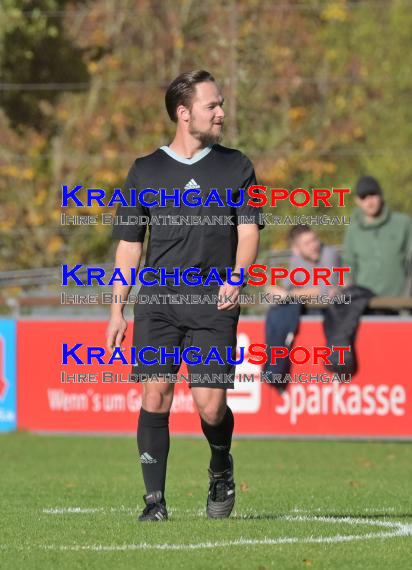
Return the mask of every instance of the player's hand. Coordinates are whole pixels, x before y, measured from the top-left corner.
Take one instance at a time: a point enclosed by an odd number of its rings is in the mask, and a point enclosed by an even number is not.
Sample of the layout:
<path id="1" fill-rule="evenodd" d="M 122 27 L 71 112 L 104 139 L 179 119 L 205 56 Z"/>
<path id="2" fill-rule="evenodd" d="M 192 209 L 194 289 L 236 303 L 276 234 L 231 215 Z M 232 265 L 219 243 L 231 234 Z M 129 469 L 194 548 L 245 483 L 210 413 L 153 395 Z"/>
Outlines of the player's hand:
<path id="1" fill-rule="evenodd" d="M 106 348 L 112 353 L 115 347 L 120 347 L 124 339 L 127 328 L 127 323 L 122 314 L 111 317 L 106 332 Z"/>
<path id="2" fill-rule="evenodd" d="M 237 286 L 231 285 L 226 282 L 219 288 L 219 296 L 222 300 L 222 302 L 218 302 L 217 306 L 219 310 L 232 310 L 238 306 L 238 299 L 241 288 L 241 286 Z"/>

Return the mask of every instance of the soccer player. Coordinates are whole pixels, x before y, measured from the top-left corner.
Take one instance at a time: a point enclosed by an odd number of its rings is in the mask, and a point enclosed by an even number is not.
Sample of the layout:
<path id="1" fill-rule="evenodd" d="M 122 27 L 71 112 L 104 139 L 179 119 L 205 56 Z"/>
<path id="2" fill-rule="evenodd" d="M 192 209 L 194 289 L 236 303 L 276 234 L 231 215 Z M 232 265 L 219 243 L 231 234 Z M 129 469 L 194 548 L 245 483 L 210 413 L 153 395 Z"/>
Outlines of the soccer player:
<path id="1" fill-rule="evenodd" d="M 202 430 L 210 446 L 209 487 L 206 511 L 210 518 L 224 518 L 230 516 L 235 500 L 235 485 L 233 475 L 233 460 L 230 452 L 234 421 L 233 414 L 226 402 L 226 390 L 233 388 L 234 368 L 226 354 L 226 347 L 230 348 L 231 358 L 236 359 L 236 333 L 240 309 L 237 301 L 241 285 L 228 284 L 227 267 L 236 283 L 241 283 L 238 272 L 254 263 L 258 251 L 261 208 L 248 205 L 248 187 L 256 183 L 254 168 L 249 159 L 239 151 L 219 145 L 224 119 L 222 92 L 212 75 L 206 71 L 198 70 L 181 74 L 168 87 L 165 97 L 166 109 L 171 120 L 176 123 L 176 132 L 172 142 L 135 161 L 129 172 L 125 187 L 125 196 L 133 187 L 137 193 L 147 188 L 152 189 L 132 207 L 120 206 L 116 214 L 124 221 L 130 216 L 141 216 L 141 220 L 150 219 L 150 232 L 145 265 L 155 269 L 166 268 L 171 275 L 166 284 L 143 285 L 138 294 L 161 295 L 194 294 L 223 296 L 217 304 L 136 304 L 133 342 L 137 352 L 144 347 L 167 347 L 167 354 L 174 354 L 177 349 L 199 347 L 203 356 L 216 346 L 223 362 L 211 361 L 208 365 L 194 360 L 188 367 L 193 400 L 200 416 Z M 143 384 L 142 402 L 137 431 L 137 439 L 146 492 L 144 499 L 146 506 L 138 521 L 162 521 L 168 518 L 165 496 L 166 467 L 169 448 L 169 415 L 173 397 L 174 382 L 151 382 Z M 113 237 L 120 240 L 117 248 L 115 264 L 126 275 L 140 264 L 146 224 L 114 225 Z M 113 301 L 106 339 L 109 350 L 121 345 L 127 326 L 122 313 L 124 305 Z M 147 364 L 140 362 L 133 369 L 134 374 L 167 377 L 178 372 L 179 366 L 173 356 L 168 356 L 164 364 Z M 199 269 L 202 276 L 206 278 L 212 268 L 216 268 L 223 283 L 199 284 L 193 287 L 175 280 L 184 270 L 192 267 Z M 196 216 L 201 220 L 215 216 L 228 216 L 226 224 L 175 224 L 171 217 L 182 216 Z M 129 286 L 115 283 L 113 294 L 126 298 L 130 290 Z M 204 205 L 212 189 L 216 189 L 220 199 Z M 230 189 L 231 203 L 242 203 L 242 187 L 244 191 L 243 204 L 238 207 L 228 204 L 226 189 Z M 182 194 L 191 189 L 190 206 L 181 200 Z M 167 189 L 168 200 L 161 201 L 159 189 Z M 209 382 L 215 373 L 223 381 Z"/>

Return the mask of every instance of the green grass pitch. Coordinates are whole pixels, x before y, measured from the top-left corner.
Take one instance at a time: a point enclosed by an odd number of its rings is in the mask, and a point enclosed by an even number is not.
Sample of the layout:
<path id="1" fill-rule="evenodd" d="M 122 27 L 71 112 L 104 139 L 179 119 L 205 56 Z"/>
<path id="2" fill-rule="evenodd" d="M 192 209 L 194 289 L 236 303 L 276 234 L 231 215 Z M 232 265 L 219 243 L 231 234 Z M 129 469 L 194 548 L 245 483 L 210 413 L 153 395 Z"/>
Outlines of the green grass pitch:
<path id="1" fill-rule="evenodd" d="M 238 501 L 229 520 L 208 520 L 204 513 L 207 491 L 208 446 L 205 440 L 172 438 L 167 481 L 168 522 L 139 524 L 135 521 L 143 506 L 143 486 L 134 437 L 45 436 L 15 433 L 0 436 L 0 566 L 1 570 L 27 568 L 154 569 L 306 569 L 404 569 L 410 567 L 412 547 L 412 443 L 249 440 L 234 440 L 233 446 Z"/>

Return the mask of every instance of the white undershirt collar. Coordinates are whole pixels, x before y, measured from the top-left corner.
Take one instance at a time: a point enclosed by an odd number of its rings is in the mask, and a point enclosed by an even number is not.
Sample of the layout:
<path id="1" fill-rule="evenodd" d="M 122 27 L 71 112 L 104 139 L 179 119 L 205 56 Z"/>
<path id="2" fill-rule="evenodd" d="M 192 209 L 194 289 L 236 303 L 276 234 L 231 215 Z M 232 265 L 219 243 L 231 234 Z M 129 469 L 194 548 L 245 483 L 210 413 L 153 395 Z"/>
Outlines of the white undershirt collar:
<path id="1" fill-rule="evenodd" d="M 210 145 L 198 152 L 190 159 L 183 157 L 179 155 L 168 146 L 164 145 L 159 148 L 162 150 L 172 158 L 179 162 L 187 165 L 191 165 L 199 161 L 209 154 L 212 149 L 213 145 Z"/>

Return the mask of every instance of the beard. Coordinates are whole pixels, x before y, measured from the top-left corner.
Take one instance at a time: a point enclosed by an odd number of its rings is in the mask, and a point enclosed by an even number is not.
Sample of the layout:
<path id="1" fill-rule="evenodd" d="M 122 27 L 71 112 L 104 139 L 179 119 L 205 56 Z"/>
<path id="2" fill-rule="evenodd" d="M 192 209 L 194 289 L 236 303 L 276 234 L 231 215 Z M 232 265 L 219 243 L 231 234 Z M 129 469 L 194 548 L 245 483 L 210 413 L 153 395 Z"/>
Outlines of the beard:
<path id="1" fill-rule="evenodd" d="M 223 124 L 219 133 L 213 133 L 212 130 L 206 131 L 200 131 L 195 128 L 192 121 L 189 124 L 189 133 L 200 142 L 202 146 L 207 146 L 211 145 L 216 144 L 222 139 L 223 133 Z"/>

